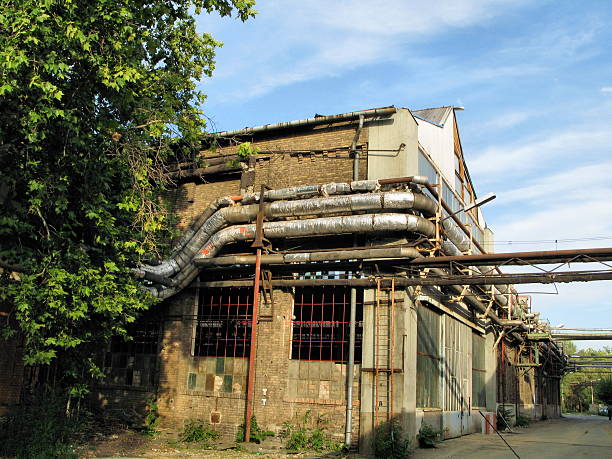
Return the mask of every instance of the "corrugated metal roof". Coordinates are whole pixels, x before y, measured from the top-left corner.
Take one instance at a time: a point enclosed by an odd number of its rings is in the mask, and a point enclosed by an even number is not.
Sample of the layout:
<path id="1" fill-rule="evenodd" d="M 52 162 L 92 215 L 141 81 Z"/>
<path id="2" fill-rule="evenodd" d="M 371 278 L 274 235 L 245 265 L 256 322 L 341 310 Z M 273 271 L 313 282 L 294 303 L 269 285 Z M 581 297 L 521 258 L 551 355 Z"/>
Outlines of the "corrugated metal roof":
<path id="1" fill-rule="evenodd" d="M 412 113 L 418 117 L 431 122 L 438 125 L 443 126 L 453 109 L 453 106 L 444 106 L 442 107 L 430 108 L 419 110 L 413 110 Z"/>

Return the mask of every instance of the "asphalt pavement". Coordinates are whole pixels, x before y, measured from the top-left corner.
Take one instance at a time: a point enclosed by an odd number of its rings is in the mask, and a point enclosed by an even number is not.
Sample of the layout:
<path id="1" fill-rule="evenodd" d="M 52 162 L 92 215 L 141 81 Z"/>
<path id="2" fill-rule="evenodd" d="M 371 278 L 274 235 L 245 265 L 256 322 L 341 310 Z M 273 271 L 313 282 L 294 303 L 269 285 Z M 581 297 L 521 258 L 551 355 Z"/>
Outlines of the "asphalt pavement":
<path id="1" fill-rule="evenodd" d="M 441 442 L 436 449 L 418 449 L 413 456 L 415 459 L 438 458 L 471 458 L 502 459 L 519 457 L 523 459 L 591 458 L 595 459 L 612 458 L 612 422 L 606 417 L 598 416 L 564 415 L 564 418 L 535 422 L 527 427 L 513 429 L 515 433 L 501 434 L 517 455 L 513 453 L 498 435 L 475 434 Z"/>

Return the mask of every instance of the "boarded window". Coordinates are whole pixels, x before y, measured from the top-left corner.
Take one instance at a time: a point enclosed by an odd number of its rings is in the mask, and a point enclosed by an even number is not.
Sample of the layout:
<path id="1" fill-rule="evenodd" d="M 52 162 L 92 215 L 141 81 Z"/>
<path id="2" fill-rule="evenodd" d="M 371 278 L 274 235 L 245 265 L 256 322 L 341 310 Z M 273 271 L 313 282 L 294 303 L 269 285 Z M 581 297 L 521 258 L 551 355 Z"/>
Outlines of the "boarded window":
<path id="1" fill-rule="evenodd" d="M 425 306 L 420 305 L 417 310 L 417 407 L 440 407 L 440 402 L 439 398 L 440 388 L 440 315 Z"/>
<path id="2" fill-rule="evenodd" d="M 251 322 L 253 307 L 253 290 L 249 288 L 230 288 L 228 289 L 201 289 L 198 301 L 198 309 L 194 336 L 193 355 L 211 357 L 248 357 L 250 350 Z"/>
<path id="3" fill-rule="evenodd" d="M 472 402 L 475 407 L 486 407 L 486 380 L 485 347 L 485 338 L 473 332 L 472 337 Z"/>
<path id="4" fill-rule="evenodd" d="M 298 360 L 333 361 L 340 363 L 348 361 L 349 347 L 350 287 L 305 287 L 295 289 L 294 314 L 292 325 L 292 336 L 291 359 Z M 363 318 L 363 289 L 357 289 L 355 363 L 361 362 L 362 348 Z"/>

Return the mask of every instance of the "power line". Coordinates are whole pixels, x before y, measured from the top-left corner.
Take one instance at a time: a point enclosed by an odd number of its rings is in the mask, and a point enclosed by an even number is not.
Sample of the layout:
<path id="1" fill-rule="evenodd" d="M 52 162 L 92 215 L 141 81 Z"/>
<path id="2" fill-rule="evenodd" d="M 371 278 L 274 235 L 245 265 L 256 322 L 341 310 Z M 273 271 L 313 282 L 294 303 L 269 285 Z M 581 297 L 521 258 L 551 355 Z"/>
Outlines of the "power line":
<path id="1" fill-rule="evenodd" d="M 604 240 L 612 240 L 612 236 L 594 236 L 596 237 L 574 238 L 546 239 L 536 240 L 496 240 L 493 242 L 497 245 L 509 245 L 532 244 L 553 244 L 575 242 L 597 241 Z"/>

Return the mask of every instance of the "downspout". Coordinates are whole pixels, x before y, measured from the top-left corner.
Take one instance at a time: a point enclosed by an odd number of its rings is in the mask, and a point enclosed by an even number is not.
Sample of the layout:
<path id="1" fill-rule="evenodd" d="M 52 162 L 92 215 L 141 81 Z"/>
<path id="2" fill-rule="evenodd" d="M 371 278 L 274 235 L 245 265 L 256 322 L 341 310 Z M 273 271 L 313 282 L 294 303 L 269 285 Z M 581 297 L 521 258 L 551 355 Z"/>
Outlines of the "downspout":
<path id="1" fill-rule="evenodd" d="M 356 288 L 352 287 L 350 294 L 350 308 L 349 331 L 349 359 L 347 367 L 347 401 L 345 429 L 345 444 L 347 448 L 350 448 L 352 439 L 352 422 L 353 400 L 353 388 L 354 368 L 356 332 L 355 333 L 356 317 Z"/>
<path id="2" fill-rule="evenodd" d="M 355 350 L 355 340 L 356 302 L 357 291 L 353 286 L 350 291 L 350 308 L 349 331 L 349 350 L 346 385 L 347 385 L 347 400 L 345 430 L 345 444 L 347 449 L 351 447 L 352 433 L 352 419 L 353 397 L 354 362 Z M 359 181 L 359 165 L 360 155 L 356 148 L 356 145 L 363 127 L 364 117 L 362 113 L 359 117 L 359 123 L 350 150 L 354 152 L 353 171 L 353 181 Z M 354 246 L 358 245 L 354 234 Z"/>

